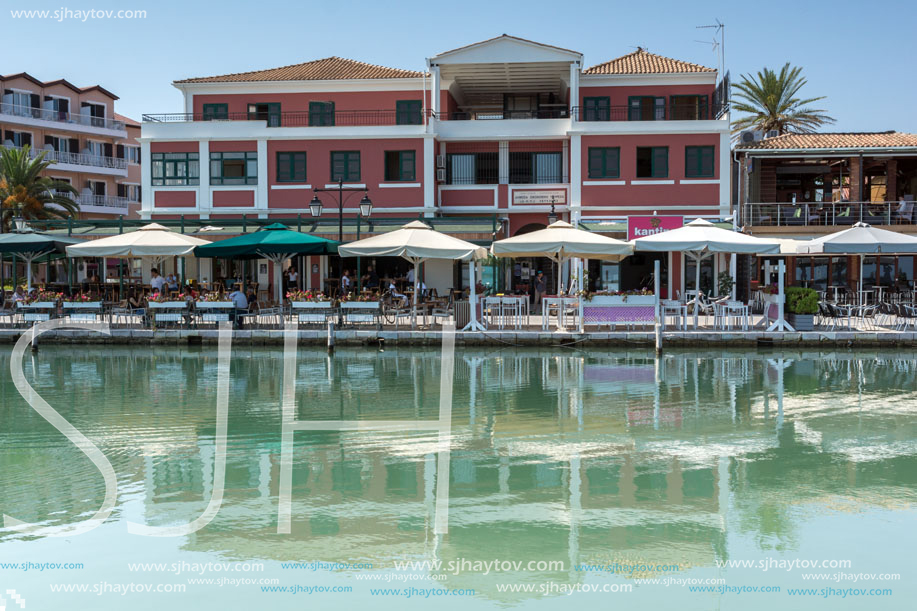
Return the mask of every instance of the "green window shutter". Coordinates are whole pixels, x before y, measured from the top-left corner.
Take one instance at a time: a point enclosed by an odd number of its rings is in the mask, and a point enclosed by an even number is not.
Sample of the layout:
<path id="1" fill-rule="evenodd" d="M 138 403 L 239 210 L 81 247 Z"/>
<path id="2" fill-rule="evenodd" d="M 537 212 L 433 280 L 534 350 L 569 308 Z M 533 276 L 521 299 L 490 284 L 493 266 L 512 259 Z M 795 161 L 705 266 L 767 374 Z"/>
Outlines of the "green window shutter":
<path id="1" fill-rule="evenodd" d="M 588 148 L 588 172 L 587 174 L 589 178 L 600 178 L 603 170 L 603 163 L 601 149 L 595 148 Z"/>
<path id="2" fill-rule="evenodd" d="M 702 148 L 701 162 L 700 165 L 701 172 L 703 176 L 713 177 L 715 174 L 715 147 L 711 146 Z"/>
<path id="3" fill-rule="evenodd" d="M 422 123 L 422 103 L 418 100 L 404 100 L 400 101 L 396 101 L 396 124 L 401 125 L 416 125 Z"/>
<path id="4" fill-rule="evenodd" d="M 411 181 L 415 180 L 415 151 L 403 151 L 400 156 L 400 168 L 399 170 L 400 180 L 405 181 Z"/>
<path id="5" fill-rule="evenodd" d="M 347 175 L 347 180 L 354 182 L 359 181 L 361 176 L 360 157 L 360 152 L 351 152 L 348 154 Z"/>
<path id="6" fill-rule="evenodd" d="M 616 147 L 608 148 L 606 153 L 605 168 L 606 177 L 611 178 L 620 178 L 620 148 Z"/>
<path id="7" fill-rule="evenodd" d="M 653 147 L 652 152 L 652 177 L 657 178 L 664 178 L 668 176 L 668 147 Z"/>
<path id="8" fill-rule="evenodd" d="M 698 147 L 690 146 L 685 148 L 685 177 L 695 177 L 699 175 L 699 162 Z"/>
<path id="9" fill-rule="evenodd" d="M 333 126 L 335 123 L 335 107 L 334 102 L 309 102 L 309 126 Z"/>
<path id="10" fill-rule="evenodd" d="M 278 152 L 277 155 L 277 165 L 276 178 L 277 182 L 288 182 L 292 180 L 291 162 L 290 153 Z"/>
<path id="11" fill-rule="evenodd" d="M 606 121 L 610 120 L 610 98 L 606 96 L 588 97 L 584 98 L 584 115 L 583 120 L 588 121 Z"/>

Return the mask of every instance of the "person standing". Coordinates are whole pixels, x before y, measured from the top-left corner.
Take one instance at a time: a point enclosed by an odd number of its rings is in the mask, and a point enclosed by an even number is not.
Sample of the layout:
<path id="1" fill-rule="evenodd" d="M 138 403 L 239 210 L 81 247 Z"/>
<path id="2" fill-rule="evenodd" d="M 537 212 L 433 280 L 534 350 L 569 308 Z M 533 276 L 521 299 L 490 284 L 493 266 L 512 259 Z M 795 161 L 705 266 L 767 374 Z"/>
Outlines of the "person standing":
<path id="1" fill-rule="evenodd" d="M 293 291 L 298 289 L 298 273 L 294 264 L 288 268 L 288 290 Z"/>
<path id="2" fill-rule="evenodd" d="M 160 293 L 163 289 L 166 283 L 166 279 L 162 277 L 159 273 L 158 269 L 154 268 L 151 271 L 151 279 L 150 284 L 152 289 L 154 293 Z"/>
<path id="3" fill-rule="evenodd" d="M 542 301 L 544 295 L 546 291 L 546 280 L 542 271 L 540 269 L 536 275 L 534 281 L 534 310 L 536 314 L 541 313 Z"/>

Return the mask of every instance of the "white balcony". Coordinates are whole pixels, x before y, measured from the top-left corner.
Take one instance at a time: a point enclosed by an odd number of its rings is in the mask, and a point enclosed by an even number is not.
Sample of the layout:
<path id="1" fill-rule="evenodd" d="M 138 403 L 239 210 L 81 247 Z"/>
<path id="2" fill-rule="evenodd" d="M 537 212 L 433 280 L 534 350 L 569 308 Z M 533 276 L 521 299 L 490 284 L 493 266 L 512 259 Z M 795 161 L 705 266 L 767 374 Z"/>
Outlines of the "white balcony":
<path id="1" fill-rule="evenodd" d="M 40 128 L 71 131 L 89 134 L 121 138 L 127 138 L 127 131 L 124 123 L 113 119 L 26 106 L 16 104 L 2 103 L 0 107 L 0 120 L 7 123 Z"/>
<path id="2" fill-rule="evenodd" d="M 30 148 L 30 157 L 35 158 L 41 153 L 45 153 L 44 158 L 53 162 L 52 170 L 109 175 L 122 177 L 127 176 L 127 160 L 119 158 L 96 155 L 89 153 L 73 153 L 62 151 L 56 151 L 52 149 L 40 149 Z M 10 148 L 20 148 L 18 147 L 6 147 Z"/>

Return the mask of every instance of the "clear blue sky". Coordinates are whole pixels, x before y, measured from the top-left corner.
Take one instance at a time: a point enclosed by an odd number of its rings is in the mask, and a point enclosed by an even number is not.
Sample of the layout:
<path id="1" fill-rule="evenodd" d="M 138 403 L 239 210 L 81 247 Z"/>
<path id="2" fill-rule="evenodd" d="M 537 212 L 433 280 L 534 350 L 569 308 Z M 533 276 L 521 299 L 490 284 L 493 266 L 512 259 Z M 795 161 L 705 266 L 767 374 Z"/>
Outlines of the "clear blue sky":
<path id="1" fill-rule="evenodd" d="M 26 71 L 43 80 L 65 77 L 80 86 L 98 83 L 119 95 L 118 112 L 139 119 L 142 113 L 181 112 L 181 97 L 170 83 L 176 79 L 274 67 L 335 55 L 399 68 L 424 69 L 424 58 L 455 47 L 506 33 L 581 51 L 588 66 L 631 52 L 638 44 L 656 53 L 716 67 L 718 59 L 709 45 L 694 41 L 712 39 L 712 30 L 695 30 L 695 26 L 712 23 L 717 17 L 726 24 L 726 63 L 734 78 L 765 66 L 777 68 L 787 61 L 802 66 L 809 81 L 805 94 L 827 96 L 822 105 L 837 121 L 833 131 L 895 130 L 917 132 L 917 80 L 912 73 L 913 39 L 908 31 L 917 21 L 914 0 L 809 2 L 778 0 L 767 2 L 693 2 L 661 0 L 581 0 L 573 2 L 474 0 L 453 3 L 412 0 L 276 0 L 203 2 L 192 0 L 6 0 L 0 14 L 5 47 L 0 69 L 4 74 Z M 13 19 L 9 11 L 23 9 L 146 10 L 145 20 L 93 19 L 86 20 Z"/>

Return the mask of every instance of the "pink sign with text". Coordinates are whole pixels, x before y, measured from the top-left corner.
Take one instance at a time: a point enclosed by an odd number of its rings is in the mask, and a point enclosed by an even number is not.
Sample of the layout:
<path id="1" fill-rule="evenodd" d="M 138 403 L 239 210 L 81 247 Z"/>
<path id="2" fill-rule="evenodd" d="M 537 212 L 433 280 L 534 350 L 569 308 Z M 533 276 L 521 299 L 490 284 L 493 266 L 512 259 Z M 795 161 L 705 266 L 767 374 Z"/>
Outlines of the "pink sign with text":
<path id="1" fill-rule="evenodd" d="M 684 223 L 684 216 L 663 216 L 655 215 L 653 216 L 628 216 L 628 224 L 627 239 L 630 240 L 657 234 L 674 229 L 682 227 Z"/>

